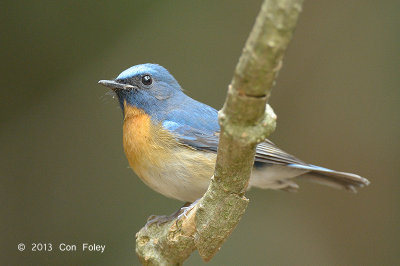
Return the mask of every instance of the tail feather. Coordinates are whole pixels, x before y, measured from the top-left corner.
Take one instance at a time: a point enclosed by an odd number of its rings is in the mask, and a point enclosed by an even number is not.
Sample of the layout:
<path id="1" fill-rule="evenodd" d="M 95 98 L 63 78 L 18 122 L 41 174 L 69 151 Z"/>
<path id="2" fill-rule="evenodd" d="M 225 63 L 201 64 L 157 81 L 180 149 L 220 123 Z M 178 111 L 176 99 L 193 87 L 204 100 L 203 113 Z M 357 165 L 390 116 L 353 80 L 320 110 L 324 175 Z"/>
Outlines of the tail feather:
<path id="1" fill-rule="evenodd" d="M 357 188 L 361 188 L 368 185 L 371 183 L 367 179 L 355 174 L 336 171 L 321 167 L 312 165 L 289 164 L 288 166 L 294 168 L 307 170 L 309 171 L 305 175 L 301 175 L 302 179 L 310 180 L 310 181 L 321 184 L 336 188 L 344 189 L 353 192 L 357 192 Z"/>

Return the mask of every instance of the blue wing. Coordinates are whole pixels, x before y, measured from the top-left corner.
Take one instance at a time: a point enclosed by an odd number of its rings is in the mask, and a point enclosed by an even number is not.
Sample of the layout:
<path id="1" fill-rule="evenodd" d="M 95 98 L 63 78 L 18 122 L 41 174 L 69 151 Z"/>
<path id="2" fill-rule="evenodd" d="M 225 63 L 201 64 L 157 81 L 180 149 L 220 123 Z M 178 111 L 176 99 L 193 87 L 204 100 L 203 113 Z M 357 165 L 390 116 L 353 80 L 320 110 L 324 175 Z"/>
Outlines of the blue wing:
<path id="1" fill-rule="evenodd" d="M 218 148 L 220 128 L 218 122 L 218 112 L 213 108 L 199 102 L 194 101 L 187 103 L 191 105 L 186 108 L 175 109 L 170 111 L 163 122 L 163 127 L 173 133 L 179 142 L 196 149 L 216 152 Z M 257 146 L 256 152 L 255 161 L 260 163 L 279 164 L 290 164 L 307 165 L 307 164 L 293 156 L 281 150 L 270 141 L 266 140 Z M 192 110 L 190 113 L 182 110 Z"/>
<path id="2" fill-rule="evenodd" d="M 218 145 L 220 128 L 218 122 L 218 112 L 213 108 L 198 102 L 192 102 L 190 108 L 183 108 L 172 110 L 170 111 L 163 122 L 163 127 L 173 133 L 179 142 L 183 144 L 188 145 L 196 149 L 205 150 L 216 152 Z M 190 113 L 182 110 L 192 110 Z"/>
<path id="3" fill-rule="evenodd" d="M 195 108 L 192 113 L 183 112 L 182 109 L 171 111 L 163 122 L 163 127 L 171 132 L 176 137 L 179 142 L 192 148 L 216 153 L 219 141 L 219 136 L 220 128 L 218 122 L 218 115 L 216 110 L 208 106 L 203 105 L 200 110 Z M 357 175 L 349 173 L 339 172 L 324 168 L 308 164 L 280 149 L 268 139 L 256 146 L 255 165 L 284 165 L 294 169 L 301 169 L 311 173 L 309 179 L 320 183 L 343 188 L 351 191 L 355 191 L 355 187 L 361 187 L 369 184 L 368 180 Z"/>

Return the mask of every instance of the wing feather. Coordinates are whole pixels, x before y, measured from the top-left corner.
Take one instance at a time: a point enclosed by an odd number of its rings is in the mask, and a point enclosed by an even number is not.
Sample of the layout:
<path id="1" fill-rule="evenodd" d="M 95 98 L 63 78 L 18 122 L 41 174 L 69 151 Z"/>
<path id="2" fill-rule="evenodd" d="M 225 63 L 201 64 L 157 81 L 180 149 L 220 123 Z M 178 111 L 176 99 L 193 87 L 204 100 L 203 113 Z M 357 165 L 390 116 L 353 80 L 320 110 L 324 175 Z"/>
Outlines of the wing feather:
<path id="1" fill-rule="evenodd" d="M 208 130 L 201 130 L 174 122 L 168 121 L 164 121 L 163 126 L 174 134 L 179 142 L 185 145 L 187 145 L 195 149 L 208 151 L 216 153 L 217 151 L 219 140 L 219 131 L 216 132 Z M 280 149 L 272 142 L 266 139 L 266 140 L 258 145 L 256 149 L 255 161 L 263 163 L 276 164 L 284 164 L 282 165 L 292 164 L 307 165 L 306 163 Z"/>

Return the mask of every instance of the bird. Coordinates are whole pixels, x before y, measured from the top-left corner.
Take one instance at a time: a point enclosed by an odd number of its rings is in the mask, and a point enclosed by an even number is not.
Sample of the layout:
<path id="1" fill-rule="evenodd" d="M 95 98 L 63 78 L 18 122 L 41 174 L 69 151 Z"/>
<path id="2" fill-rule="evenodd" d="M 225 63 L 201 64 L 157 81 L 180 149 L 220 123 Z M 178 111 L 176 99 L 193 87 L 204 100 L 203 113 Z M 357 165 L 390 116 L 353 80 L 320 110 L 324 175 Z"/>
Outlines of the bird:
<path id="1" fill-rule="evenodd" d="M 186 95 L 177 80 L 169 73 L 167 69 L 157 64 L 146 63 L 133 66 L 123 71 L 114 80 L 100 80 L 98 83 L 110 88 L 116 95 L 123 114 L 123 148 L 130 166 L 139 178 L 149 187 L 167 197 L 190 203 L 202 197 L 207 189 L 214 171 L 220 130 L 217 110 Z M 359 188 L 366 186 L 370 183 L 367 179 L 355 174 L 337 171 L 309 164 L 282 150 L 269 140 L 265 140 L 256 146 L 255 162 L 247 190 L 253 187 L 265 189 L 296 191 L 299 187 L 295 180 L 301 179 L 313 181 L 317 183 L 354 192 Z"/>

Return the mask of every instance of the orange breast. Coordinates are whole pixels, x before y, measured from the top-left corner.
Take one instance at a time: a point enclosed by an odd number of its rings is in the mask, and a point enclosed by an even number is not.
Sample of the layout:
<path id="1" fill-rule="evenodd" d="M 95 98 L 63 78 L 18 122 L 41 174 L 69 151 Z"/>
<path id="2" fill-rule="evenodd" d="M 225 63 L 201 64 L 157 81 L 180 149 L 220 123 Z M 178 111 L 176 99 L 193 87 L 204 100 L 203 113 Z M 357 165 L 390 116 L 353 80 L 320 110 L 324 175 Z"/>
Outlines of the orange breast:
<path id="1" fill-rule="evenodd" d="M 141 110 L 125 104 L 124 111 L 125 115 L 123 129 L 123 143 L 125 152 L 130 165 L 143 182 L 156 191 L 168 197 L 184 201 L 192 202 L 201 197 L 207 188 L 214 169 L 216 154 L 202 151 L 198 151 L 184 145 L 180 145 L 170 132 L 162 128 L 161 124 L 155 125 L 149 116 Z"/>
<path id="2" fill-rule="evenodd" d="M 143 111 L 134 107 L 130 106 L 125 103 L 124 108 L 123 142 L 124 150 L 130 165 L 141 179 L 146 182 L 146 171 L 151 167 L 159 167 L 170 159 L 170 152 L 177 143 L 170 133 L 165 130 L 159 125 L 154 125 L 151 120 L 150 116 Z"/>

